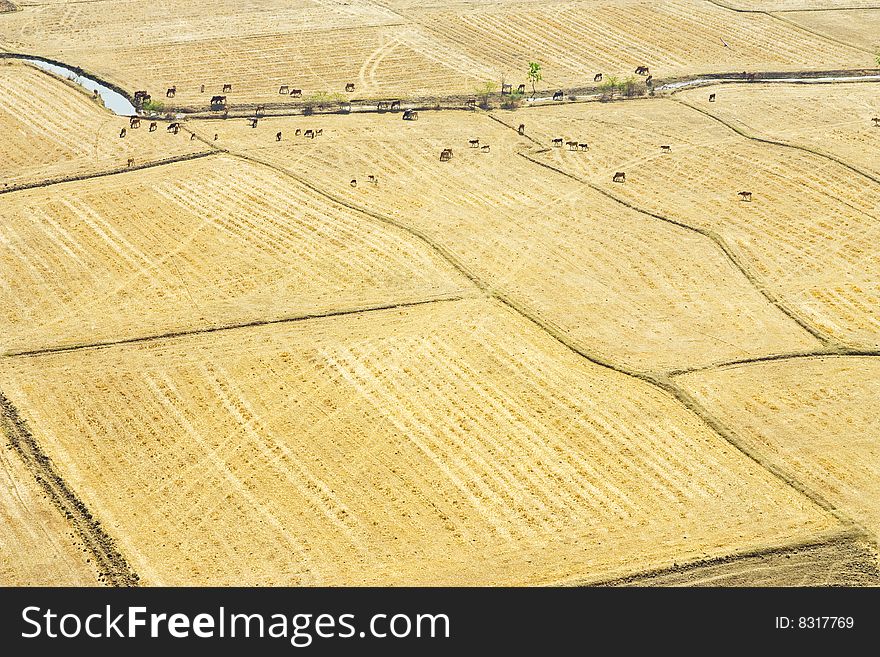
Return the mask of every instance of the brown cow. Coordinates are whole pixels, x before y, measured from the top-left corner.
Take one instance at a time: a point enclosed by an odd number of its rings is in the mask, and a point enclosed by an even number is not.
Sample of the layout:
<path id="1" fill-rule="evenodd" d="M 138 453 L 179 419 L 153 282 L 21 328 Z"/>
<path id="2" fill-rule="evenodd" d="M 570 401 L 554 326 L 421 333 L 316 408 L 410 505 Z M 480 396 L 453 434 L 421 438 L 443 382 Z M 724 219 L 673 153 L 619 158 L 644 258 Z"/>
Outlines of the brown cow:
<path id="1" fill-rule="evenodd" d="M 520 124 L 518 128 L 518 134 L 520 135 L 524 135 L 525 133 L 525 124 Z"/>
<path id="2" fill-rule="evenodd" d="M 167 89 L 166 93 L 166 97 L 169 98 L 174 98 L 176 94 L 176 86 L 172 86 Z"/>
<path id="3" fill-rule="evenodd" d="M 149 126 L 149 132 L 153 132 L 157 130 L 157 123 L 156 121 L 152 121 Z"/>
<path id="4" fill-rule="evenodd" d="M 618 183 L 624 183 L 626 179 L 626 175 L 625 172 L 616 172 L 613 177 L 613 182 Z"/>
<path id="5" fill-rule="evenodd" d="M 572 151 L 577 149 L 577 141 L 565 141 L 567 147 L 568 145 L 569 150 Z"/>
<path id="6" fill-rule="evenodd" d="M 222 89 L 222 93 L 228 93 L 232 91 L 232 85 L 228 83 L 227 83 L 223 85 Z"/>
<path id="7" fill-rule="evenodd" d="M 136 129 L 140 127 L 140 118 L 136 117 L 130 117 L 130 124 L 129 128 Z"/>
<path id="8" fill-rule="evenodd" d="M 289 86 L 287 85 L 280 85 L 278 93 L 281 95 L 289 95 L 290 91 Z"/>
<path id="9" fill-rule="evenodd" d="M 715 102 L 716 98 L 716 94 L 715 93 L 711 93 L 709 96 L 708 101 L 711 102 Z"/>
<path id="10" fill-rule="evenodd" d="M 347 83 L 345 87 L 345 91 L 348 92 L 354 92 L 355 88 L 355 87 L 354 83 Z"/>
<path id="11" fill-rule="evenodd" d="M 581 151 L 584 151 L 589 150 L 589 146 L 588 143 L 579 143 L 578 145 Z"/>
<path id="12" fill-rule="evenodd" d="M 125 137 L 127 133 L 126 128 L 123 127 L 120 131 L 119 136 L 120 138 L 124 138 Z"/>
<path id="13" fill-rule="evenodd" d="M 661 148 L 661 152 L 666 153 L 670 153 L 671 151 L 671 146 L 669 145 L 661 145 L 660 150 Z"/>
<path id="14" fill-rule="evenodd" d="M 468 141 L 470 148 L 478 148 L 479 146 L 479 139 L 472 139 Z"/>
<path id="15" fill-rule="evenodd" d="M 441 151 L 440 157 L 440 161 L 442 162 L 451 160 L 453 154 L 452 149 L 446 148 Z"/>
<path id="16" fill-rule="evenodd" d="M 601 82 L 603 79 L 603 74 L 601 73 L 597 73 L 594 77 L 594 82 Z"/>
<path id="17" fill-rule="evenodd" d="M 555 147 L 561 147 L 563 142 L 563 138 L 556 138 L 552 140 L 552 145 Z"/>
<path id="18" fill-rule="evenodd" d="M 559 101 L 563 100 L 564 96 L 564 95 L 563 91 L 559 90 L 560 91 L 556 91 L 553 95 L 553 100 L 555 101 Z"/>
<path id="19" fill-rule="evenodd" d="M 479 148 L 482 153 L 486 153 L 490 152 L 490 146 L 488 145 L 483 145 Z"/>
<path id="20" fill-rule="evenodd" d="M 741 191 L 737 193 L 741 201 L 745 201 L 750 202 L 752 201 L 752 193 L 749 191 Z"/>
<path id="21" fill-rule="evenodd" d="M 276 134 L 276 141 L 279 142 L 282 140 L 282 132 L 280 131 L 279 130 Z"/>
<path id="22" fill-rule="evenodd" d="M 291 89 L 290 94 L 293 97 L 302 97 L 302 90 L 300 89 Z"/>

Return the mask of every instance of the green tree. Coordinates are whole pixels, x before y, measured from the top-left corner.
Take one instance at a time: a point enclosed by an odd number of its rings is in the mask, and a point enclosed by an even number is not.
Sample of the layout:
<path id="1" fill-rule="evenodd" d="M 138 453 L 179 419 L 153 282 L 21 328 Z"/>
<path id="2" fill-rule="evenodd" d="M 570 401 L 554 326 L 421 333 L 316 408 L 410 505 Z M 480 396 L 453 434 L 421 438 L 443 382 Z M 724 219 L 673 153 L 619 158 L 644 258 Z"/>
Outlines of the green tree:
<path id="1" fill-rule="evenodd" d="M 538 62 L 528 62 L 528 70 L 527 77 L 533 88 L 533 98 L 536 94 L 535 84 L 543 79 L 542 70 L 542 65 Z"/>
<path id="2" fill-rule="evenodd" d="M 604 81 L 600 84 L 599 89 L 603 99 L 613 100 L 614 94 L 620 88 L 621 84 L 620 80 L 617 76 L 609 75 L 604 78 Z"/>
<path id="3" fill-rule="evenodd" d="M 498 87 L 497 83 L 488 80 L 484 85 L 476 90 L 476 94 L 481 97 L 480 106 L 483 109 L 490 109 L 489 97 L 496 92 Z"/>

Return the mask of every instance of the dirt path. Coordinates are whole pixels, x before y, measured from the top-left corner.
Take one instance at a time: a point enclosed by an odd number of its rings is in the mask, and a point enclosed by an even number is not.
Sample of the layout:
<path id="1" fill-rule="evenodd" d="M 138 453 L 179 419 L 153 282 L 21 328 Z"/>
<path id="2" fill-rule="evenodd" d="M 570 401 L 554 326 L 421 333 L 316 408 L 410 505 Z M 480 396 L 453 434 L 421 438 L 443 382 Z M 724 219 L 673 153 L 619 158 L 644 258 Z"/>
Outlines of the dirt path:
<path id="1" fill-rule="evenodd" d="M 74 529 L 88 551 L 92 554 L 99 573 L 99 580 L 111 586 L 136 586 L 140 579 L 118 550 L 113 539 L 104 531 L 99 522 L 62 479 L 40 447 L 16 408 L 4 394 L 0 391 L 0 424 L 12 447 L 35 477 L 37 482 Z"/>

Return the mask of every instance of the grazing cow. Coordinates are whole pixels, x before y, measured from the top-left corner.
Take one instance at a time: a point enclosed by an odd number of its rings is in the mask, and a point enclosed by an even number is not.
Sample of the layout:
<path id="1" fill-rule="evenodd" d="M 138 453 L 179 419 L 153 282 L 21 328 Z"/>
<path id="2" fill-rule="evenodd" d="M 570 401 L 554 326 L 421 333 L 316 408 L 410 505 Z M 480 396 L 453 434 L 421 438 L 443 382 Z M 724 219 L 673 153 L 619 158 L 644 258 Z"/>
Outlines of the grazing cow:
<path id="1" fill-rule="evenodd" d="M 119 136 L 120 138 L 124 138 L 125 137 L 127 133 L 126 128 L 123 127 L 120 131 Z"/>
<path id="2" fill-rule="evenodd" d="M 251 128 L 256 128 L 258 123 L 258 121 L 257 117 L 252 117 L 248 119 L 249 124 Z"/>
<path id="3" fill-rule="evenodd" d="M 280 131 L 279 130 L 276 134 L 276 141 L 279 142 L 282 140 L 282 132 Z"/>
<path id="4" fill-rule="evenodd" d="M 296 98 L 302 97 L 302 90 L 300 89 L 291 89 L 290 94 L 293 97 L 298 97 Z"/>
<path id="5" fill-rule="evenodd" d="M 626 175 L 625 172 L 616 172 L 613 177 L 613 182 L 618 183 L 624 183 L 626 179 Z"/>
<path id="6" fill-rule="evenodd" d="M 716 94 L 715 93 L 711 93 L 708 98 L 709 102 L 715 102 L 716 98 Z"/>
<path id="7" fill-rule="evenodd" d="M 483 153 L 489 153 L 490 151 L 490 146 L 488 145 L 484 145 L 480 147 L 480 151 Z"/>
<path id="8" fill-rule="evenodd" d="M 579 143 L 578 145 L 581 151 L 584 151 L 589 150 L 589 146 L 588 143 Z"/>
<path id="9" fill-rule="evenodd" d="M 479 146 L 479 139 L 472 139 L 468 142 L 471 148 L 478 148 Z"/>
<path id="10" fill-rule="evenodd" d="M 446 148 L 441 151 L 440 157 L 440 161 L 443 162 L 451 160 L 453 154 L 452 149 Z"/>
<path id="11" fill-rule="evenodd" d="M 648 75 L 650 71 L 648 66 L 639 66 L 635 69 L 635 73 L 638 75 Z"/>
<path id="12" fill-rule="evenodd" d="M 520 124 L 518 128 L 518 134 L 520 135 L 524 135 L 525 133 L 525 124 Z"/>
<path id="13" fill-rule="evenodd" d="M 315 137 L 320 136 L 322 136 L 323 132 L 323 129 L 316 129 L 314 135 L 315 133 Z"/>
<path id="14" fill-rule="evenodd" d="M 135 161 L 134 160 L 133 158 L 128 158 L 127 161 L 127 167 L 131 167 L 133 166 Z"/>
<path id="15" fill-rule="evenodd" d="M 133 99 L 136 106 L 141 106 L 151 98 L 147 91 L 139 90 L 134 93 Z"/>
<path id="16" fill-rule="evenodd" d="M 875 127 L 880 127 L 880 117 L 873 117 L 872 120 L 874 124 Z"/>
<path id="17" fill-rule="evenodd" d="M 180 124 L 176 122 L 169 124 L 166 129 L 167 132 L 171 132 L 173 134 L 178 134 L 180 128 Z"/>
<path id="18" fill-rule="evenodd" d="M 216 95 L 211 97 L 210 103 L 212 111 L 213 110 L 225 109 L 227 104 L 226 101 L 226 96 Z"/>
<path id="19" fill-rule="evenodd" d="M 195 133 L 191 133 L 190 140 L 191 141 L 195 140 L 196 138 L 196 137 Z"/>
<path id="20" fill-rule="evenodd" d="M 403 112 L 402 118 L 403 120 L 412 121 L 418 120 L 418 112 L 412 109 L 408 109 Z"/>
<path id="21" fill-rule="evenodd" d="M 569 150 L 572 151 L 577 149 L 577 141 L 565 141 L 567 147 L 568 145 Z"/>
<path id="22" fill-rule="evenodd" d="M 745 201 L 750 202 L 752 201 L 752 193 L 749 191 L 741 191 L 737 193 L 741 201 Z"/>
<path id="23" fill-rule="evenodd" d="M 653 86 L 653 77 L 652 75 L 648 75 L 645 80 L 645 83 L 647 87 L 649 87 Z"/>
<path id="24" fill-rule="evenodd" d="M 368 182 L 375 184 L 378 184 L 378 178 L 374 175 L 368 175 Z"/>
<path id="25" fill-rule="evenodd" d="M 357 187 L 357 181 L 356 179 L 352 179 L 350 182 L 350 186 L 353 187 Z"/>
<path id="26" fill-rule="evenodd" d="M 136 117 L 130 117 L 130 124 L 129 128 L 136 129 L 140 127 L 140 118 Z"/>
<path id="27" fill-rule="evenodd" d="M 315 135 L 314 130 L 310 129 L 306 130 L 305 130 L 303 137 L 308 138 L 314 139 Z"/>
<path id="28" fill-rule="evenodd" d="M 176 86 L 171 86 L 173 87 L 168 88 L 166 92 L 166 97 L 169 98 L 174 98 L 176 94 Z"/>
<path id="29" fill-rule="evenodd" d="M 261 116 L 265 114 L 265 106 L 263 105 L 258 105 L 255 110 L 255 115 L 257 116 Z"/>
<path id="30" fill-rule="evenodd" d="M 555 101 L 559 101 L 563 100 L 564 96 L 564 95 L 563 91 L 559 90 L 560 91 L 556 91 L 553 95 L 553 100 Z"/>
<path id="31" fill-rule="evenodd" d="M 219 137 L 218 133 L 215 133 L 212 140 L 217 141 Z"/>
<path id="32" fill-rule="evenodd" d="M 298 128 L 295 131 L 295 136 L 299 136 L 302 134 L 302 130 Z"/>
<path id="33" fill-rule="evenodd" d="M 502 84 L 501 93 L 501 95 L 510 95 L 512 92 L 512 85 L 510 84 Z"/>
<path id="34" fill-rule="evenodd" d="M 287 85 L 280 85 L 278 93 L 281 95 L 289 95 L 290 91 L 289 86 Z"/>
<path id="35" fill-rule="evenodd" d="M 222 89 L 222 93 L 228 93 L 232 91 L 232 85 L 227 83 L 223 85 Z"/>
<path id="36" fill-rule="evenodd" d="M 597 73 L 594 77 L 594 82 L 601 82 L 603 79 L 603 74 L 601 73 Z"/>
<path id="37" fill-rule="evenodd" d="M 671 146 L 669 145 L 661 145 L 660 150 L 661 148 L 661 152 L 666 153 L 671 153 Z"/>
<path id="38" fill-rule="evenodd" d="M 563 138 L 554 138 L 552 141 L 552 145 L 555 147 L 561 147 L 563 142 Z"/>
<path id="39" fill-rule="evenodd" d="M 345 87 L 345 91 L 348 92 L 354 92 L 355 88 L 355 87 L 354 83 L 347 83 Z"/>
<path id="40" fill-rule="evenodd" d="M 392 111 L 400 111 L 401 107 L 401 101 L 397 100 L 391 102 L 390 109 Z"/>
<path id="41" fill-rule="evenodd" d="M 517 89 L 517 93 L 521 95 L 525 93 L 525 84 L 520 84 Z"/>
<path id="42" fill-rule="evenodd" d="M 468 108 L 473 109 L 476 107 L 477 99 L 475 98 L 468 98 L 466 101 L 466 105 Z"/>
<path id="43" fill-rule="evenodd" d="M 153 132 L 157 130 L 157 122 L 153 121 L 152 121 L 149 126 L 149 132 Z"/>

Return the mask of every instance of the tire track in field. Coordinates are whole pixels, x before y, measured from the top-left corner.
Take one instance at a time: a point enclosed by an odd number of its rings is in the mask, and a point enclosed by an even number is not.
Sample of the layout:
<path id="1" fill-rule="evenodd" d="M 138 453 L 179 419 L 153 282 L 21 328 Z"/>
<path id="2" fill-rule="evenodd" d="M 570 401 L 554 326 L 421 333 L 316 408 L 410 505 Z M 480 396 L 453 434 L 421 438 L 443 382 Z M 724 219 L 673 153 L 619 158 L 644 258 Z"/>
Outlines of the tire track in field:
<path id="1" fill-rule="evenodd" d="M 116 543 L 103 529 L 99 520 L 95 518 L 85 505 L 63 479 L 40 447 L 24 420 L 10 400 L 0 390 L 0 424 L 12 447 L 35 477 L 36 481 L 58 510 L 66 517 L 94 560 L 99 574 L 99 580 L 113 586 L 137 586 L 140 578 L 116 547 Z"/>

